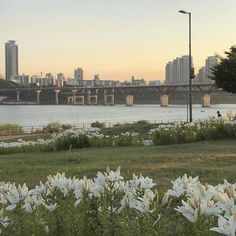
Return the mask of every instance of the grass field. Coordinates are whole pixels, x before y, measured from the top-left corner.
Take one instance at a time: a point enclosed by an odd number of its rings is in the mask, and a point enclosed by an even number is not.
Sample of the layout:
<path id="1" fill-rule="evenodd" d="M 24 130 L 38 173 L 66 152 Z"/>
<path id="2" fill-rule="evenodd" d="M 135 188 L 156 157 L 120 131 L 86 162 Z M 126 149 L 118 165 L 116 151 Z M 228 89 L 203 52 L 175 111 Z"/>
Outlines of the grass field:
<path id="1" fill-rule="evenodd" d="M 212 184 L 216 184 L 221 182 L 225 179 L 232 182 L 236 182 L 236 140 L 221 140 L 219 141 L 201 142 L 197 143 L 165 146 L 145 147 L 124 147 L 96 148 L 82 149 L 69 152 L 33 153 L 25 153 L 5 155 L 0 155 L 0 181 L 9 181 L 19 183 L 25 182 L 30 186 L 36 184 L 41 180 L 45 181 L 47 174 L 54 174 L 58 171 L 62 172 L 66 172 L 67 176 L 77 176 L 82 177 L 85 175 L 92 178 L 98 170 L 105 170 L 107 166 L 114 169 L 121 165 L 123 177 L 131 177 L 133 172 L 153 177 L 159 189 L 165 189 L 170 186 L 170 180 L 174 179 L 186 173 L 194 176 L 199 175 L 201 180 Z"/>

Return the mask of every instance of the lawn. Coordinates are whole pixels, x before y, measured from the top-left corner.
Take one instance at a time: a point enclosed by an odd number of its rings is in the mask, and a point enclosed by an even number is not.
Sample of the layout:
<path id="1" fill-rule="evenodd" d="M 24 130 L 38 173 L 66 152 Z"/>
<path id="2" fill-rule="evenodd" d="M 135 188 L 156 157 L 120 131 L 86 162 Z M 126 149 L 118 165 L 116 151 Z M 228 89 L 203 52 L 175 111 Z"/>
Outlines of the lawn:
<path id="1" fill-rule="evenodd" d="M 133 172 L 138 173 L 152 177 L 158 185 L 158 189 L 165 189 L 170 186 L 170 180 L 174 179 L 186 173 L 194 176 L 199 175 L 202 181 L 214 184 L 220 183 L 225 179 L 232 182 L 236 182 L 236 140 L 222 140 L 218 141 L 213 141 L 188 144 L 148 147 L 116 147 L 94 148 L 76 150 L 69 152 L 33 153 L 26 153 L 3 155 L 0 156 L 0 180 L 21 183 L 25 182 L 30 186 L 37 184 L 40 180 L 44 180 L 48 174 L 54 174 L 58 171 L 62 172 L 66 172 L 67 176 L 75 176 L 82 177 L 85 175 L 92 178 L 98 170 L 104 170 L 108 166 L 114 169 L 121 165 L 122 170 L 123 177 L 131 177 Z"/>

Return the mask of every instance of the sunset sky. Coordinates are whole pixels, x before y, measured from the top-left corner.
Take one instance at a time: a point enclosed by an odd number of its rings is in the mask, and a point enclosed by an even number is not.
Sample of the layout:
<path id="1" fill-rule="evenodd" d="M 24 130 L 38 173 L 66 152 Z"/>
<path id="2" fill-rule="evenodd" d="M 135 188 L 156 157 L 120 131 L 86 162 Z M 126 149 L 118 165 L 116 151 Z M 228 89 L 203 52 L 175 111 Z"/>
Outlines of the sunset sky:
<path id="1" fill-rule="evenodd" d="M 19 47 L 19 72 L 31 75 L 50 72 L 54 74 L 62 72 L 67 76 L 73 76 L 73 68 L 80 67 L 84 68 L 85 79 L 91 79 L 94 73 L 99 73 L 102 79 L 127 80 L 133 75 L 147 80 L 164 79 L 166 63 L 176 57 L 188 53 L 188 16 L 179 14 L 178 10 L 183 9 L 192 12 L 193 22 L 193 46 L 192 51 L 196 70 L 203 65 L 206 57 L 210 55 L 221 54 L 231 46 L 236 44 L 236 0 L 111 0 L 0 0 L 0 74 L 5 74 L 4 63 L 4 43 L 10 39 L 16 40 Z"/>

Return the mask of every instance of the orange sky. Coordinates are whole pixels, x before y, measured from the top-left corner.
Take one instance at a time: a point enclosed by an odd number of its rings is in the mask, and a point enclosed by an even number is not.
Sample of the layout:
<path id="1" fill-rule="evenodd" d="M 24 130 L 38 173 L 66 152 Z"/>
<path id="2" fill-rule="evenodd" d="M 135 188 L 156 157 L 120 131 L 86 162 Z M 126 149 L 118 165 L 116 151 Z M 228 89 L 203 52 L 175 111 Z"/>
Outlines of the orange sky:
<path id="1" fill-rule="evenodd" d="M 236 0 L 219 1 L 213 0 L 132 0 L 53 0 L 1 0 L 0 5 L 1 12 L 0 19 L 0 46 L 0 74 L 4 74 L 4 43 L 10 39 L 16 39 L 19 46 L 19 72 L 31 75 L 50 72 L 54 74 L 62 72 L 67 76 L 73 76 L 73 68 L 80 67 L 84 68 L 85 79 L 91 79 L 93 75 L 99 73 L 102 79 L 127 80 L 133 75 L 147 80 L 164 79 L 165 64 L 174 58 L 188 53 L 188 19 L 186 15 L 180 15 L 177 11 L 183 8 L 193 13 L 193 57 L 196 70 L 203 65 L 206 57 L 210 55 L 221 54 L 232 45 L 236 44 L 236 33 L 235 28 L 236 16 L 235 12 L 236 6 Z"/>

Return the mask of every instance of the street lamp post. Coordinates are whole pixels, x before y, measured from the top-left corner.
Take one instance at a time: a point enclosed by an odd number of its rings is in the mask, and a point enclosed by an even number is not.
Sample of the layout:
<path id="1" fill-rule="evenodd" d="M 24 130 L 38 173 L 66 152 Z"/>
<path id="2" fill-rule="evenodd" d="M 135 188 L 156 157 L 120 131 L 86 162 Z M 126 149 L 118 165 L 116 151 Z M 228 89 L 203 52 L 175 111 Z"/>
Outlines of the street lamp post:
<path id="1" fill-rule="evenodd" d="M 189 16 L 189 122 L 192 122 L 192 75 L 193 77 L 192 72 L 192 63 L 191 46 L 191 12 L 183 11 L 185 10 L 180 10 L 179 13 L 186 14 Z"/>

